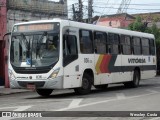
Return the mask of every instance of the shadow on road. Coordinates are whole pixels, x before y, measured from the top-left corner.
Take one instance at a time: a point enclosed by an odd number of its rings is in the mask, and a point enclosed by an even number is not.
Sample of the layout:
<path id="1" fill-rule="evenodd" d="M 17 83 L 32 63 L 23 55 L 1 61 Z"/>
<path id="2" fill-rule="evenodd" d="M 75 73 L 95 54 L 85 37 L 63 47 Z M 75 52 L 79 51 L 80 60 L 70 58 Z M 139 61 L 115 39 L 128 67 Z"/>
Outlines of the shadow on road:
<path id="1" fill-rule="evenodd" d="M 101 94 L 103 95 L 104 94 L 108 95 L 106 94 L 113 92 L 113 93 L 117 92 L 115 93 L 122 91 L 120 92 L 130 90 L 134 91 L 132 90 L 136 89 L 134 90 L 147 88 L 150 87 L 154 86 L 151 84 L 143 84 L 141 85 L 137 88 L 127 88 L 123 86 L 125 85 L 116 84 L 118 85 L 113 86 L 109 86 L 107 89 L 103 90 L 101 90 L 93 88 L 90 94 L 84 95 L 78 95 L 72 90 L 65 90 L 64 92 L 64 90 L 56 92 L 52 91 L 54 92 L 48 97 L 46 97 L 38 96 L 38 93 L 37 96 L 38 97 L 34 97 L 26 98 L 27 99 L 67 99 L 72 98 L 70 99 L 79 98 L 96 98 L 94 97 Z M 104 96 L 100 96 L 102 97 Z M 105 95 L 104 97 L 106 97 Z"/>

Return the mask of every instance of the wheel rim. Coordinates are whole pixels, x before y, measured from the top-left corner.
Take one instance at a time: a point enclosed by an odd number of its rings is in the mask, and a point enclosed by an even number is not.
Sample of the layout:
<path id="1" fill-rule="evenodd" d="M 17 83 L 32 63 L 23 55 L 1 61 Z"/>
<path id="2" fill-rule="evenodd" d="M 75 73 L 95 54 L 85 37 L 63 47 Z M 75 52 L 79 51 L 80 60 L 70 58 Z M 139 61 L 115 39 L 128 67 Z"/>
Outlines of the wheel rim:
<path id="1" fill-rule="evenodd" d="M 139 78 L 137 74 L 135 77 L 135 84 L 138 85 L 139 83 Z"/>
<path id="2" fill-rule="evenodd" d="M 83 89 L 88 89 L 89 83 L 87 79 L 85 78 L 84 77 L 82 85 Z"/>

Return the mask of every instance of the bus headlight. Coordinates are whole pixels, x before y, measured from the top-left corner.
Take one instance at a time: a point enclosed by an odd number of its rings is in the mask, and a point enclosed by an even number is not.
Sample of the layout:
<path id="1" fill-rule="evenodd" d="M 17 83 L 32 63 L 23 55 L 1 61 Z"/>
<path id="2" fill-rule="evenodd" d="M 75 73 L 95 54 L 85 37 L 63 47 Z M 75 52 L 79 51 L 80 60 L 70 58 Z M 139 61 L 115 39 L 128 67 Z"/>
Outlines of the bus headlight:
<path id="1" fill-rule="evenodd" d="M 57 77 L 57 76 L 59 72 L 60 68 L 56 68 L 58 69 L 55 69 L 49 77 L 49 80 L 51 78 L 52 79 L 56 77 Z"/>
<path id="2" fill-rule="evenodd" d="M 9 70 L 9 78 L 12 80 L 16 79 L 15 75 L 13 74 L 12 70 Z"/>

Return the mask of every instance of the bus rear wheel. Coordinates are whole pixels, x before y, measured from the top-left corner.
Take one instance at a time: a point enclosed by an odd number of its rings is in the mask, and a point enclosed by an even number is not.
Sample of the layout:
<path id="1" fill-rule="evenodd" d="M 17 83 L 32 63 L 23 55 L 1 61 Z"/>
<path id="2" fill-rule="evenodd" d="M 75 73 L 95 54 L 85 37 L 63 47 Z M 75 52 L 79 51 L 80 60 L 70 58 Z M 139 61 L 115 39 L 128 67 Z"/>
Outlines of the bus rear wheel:
<path id="1" fill-rule="evenodd" d="M 91 81 L 92 78 L 87 74 L 84 74 L 82 80 L 82 87 L 78 88 L 75 88 L 74 90 L 76 94 L 84 95 L 90 93 L 92 84 Z"/>
<path id="2" fill-rule="evenodd" d="M 40 95 L 44 97 L 47 97 L 51 95 L 49 94 L 51 94 L 53 90 L 51 89 L 36 89 L 36 92 Z"/>
<path id="3" fill-rule="evenodd" d="M 124 83 L 125 87 L 130 87 L 135 88 L 139 86 L 140 79 L 140 75 L 138 70 L 135 70 L 133 76 L 133 81 Z"/>

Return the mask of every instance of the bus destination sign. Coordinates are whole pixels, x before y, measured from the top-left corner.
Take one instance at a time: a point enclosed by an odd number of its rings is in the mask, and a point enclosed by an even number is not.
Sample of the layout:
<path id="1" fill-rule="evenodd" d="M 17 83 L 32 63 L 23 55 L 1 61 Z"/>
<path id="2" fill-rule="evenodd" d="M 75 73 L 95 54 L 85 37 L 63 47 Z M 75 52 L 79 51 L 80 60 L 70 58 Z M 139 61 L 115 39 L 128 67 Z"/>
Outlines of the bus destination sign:
<path id="1" fill-rule="evenodd" d="M 31 32 L 36 31 L 47 31 L 55 29 L 54 28 L 54 24 L 52 23 L 53 24 L 49 23 L 41 24 L 43 23 L 39 24 L 34 24 L 20 25 L 14 27 L 14 32 L 26 32 L 33 31 Z"/>

